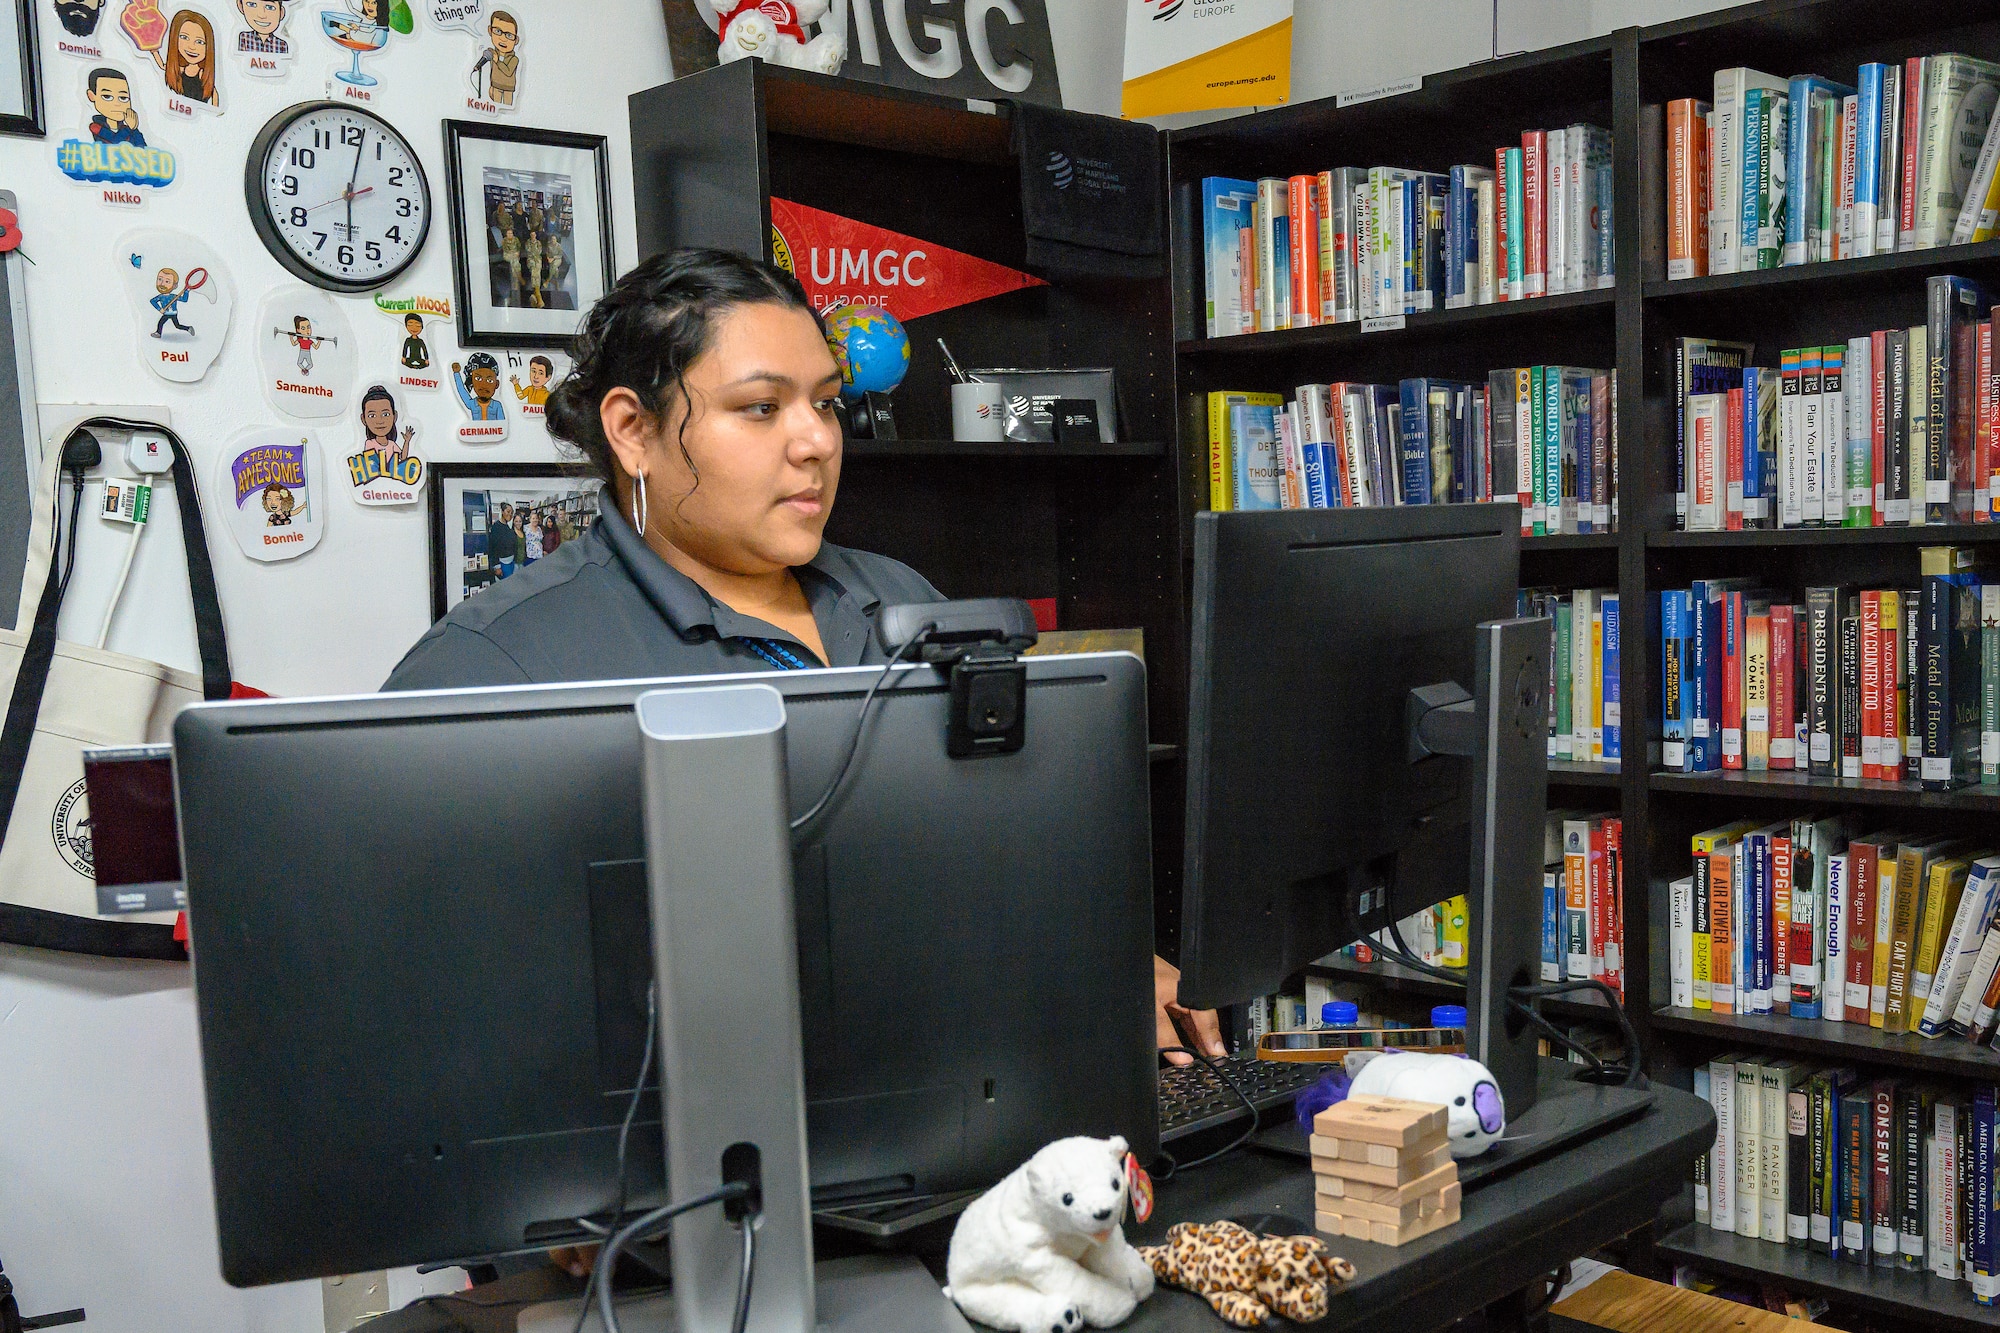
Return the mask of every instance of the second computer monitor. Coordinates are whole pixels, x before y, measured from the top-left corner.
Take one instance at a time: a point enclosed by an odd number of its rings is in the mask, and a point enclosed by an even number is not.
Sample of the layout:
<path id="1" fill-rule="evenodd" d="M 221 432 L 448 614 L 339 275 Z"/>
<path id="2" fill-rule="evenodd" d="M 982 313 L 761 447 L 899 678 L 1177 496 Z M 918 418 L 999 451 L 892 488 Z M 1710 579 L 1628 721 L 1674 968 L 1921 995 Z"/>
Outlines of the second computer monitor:
<path id="1" fill-rule="evenodd" d="M 1452 757 L 1411 758 L 1407 702 L 1411 689 L 1448 681 L 1474 689 L 1476 626 L 1514 616 L 1519 560 L 1518 509 L 1510 504 L 1197 514 L 1185 878 L 1183 894 L 1181 1001 L 1199 1006 L 1241 1002 L 1276 990 L 1284 979 L 1362 932 L 1471 888 L 1471 762 Z"/>

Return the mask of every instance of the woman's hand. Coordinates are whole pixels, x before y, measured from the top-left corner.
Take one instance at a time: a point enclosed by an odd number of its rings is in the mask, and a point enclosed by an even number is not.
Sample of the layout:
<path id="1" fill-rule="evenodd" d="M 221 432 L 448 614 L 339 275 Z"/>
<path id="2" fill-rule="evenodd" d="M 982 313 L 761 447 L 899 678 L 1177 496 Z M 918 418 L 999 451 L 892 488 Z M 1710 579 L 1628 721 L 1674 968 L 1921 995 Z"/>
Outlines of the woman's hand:
<path id="1" fill-rule="evenodd" d="M 1211 1057 L 1219 1058 L 1228 1055 L 1220 1034 L 1217 1016 L 1214 1010 L 1193 1011 L 1179 1004 L 1177 998 L 1180 971 L 1156 955 L 1154 959 L 1154 973 L 1157 1045 L 1161 1048 L 1184 1046 Z M 1191 1057 L 1179 1051 L 1168 1051 L 1165 1058 L 1173 1065 L 1191 1064 Z"/>

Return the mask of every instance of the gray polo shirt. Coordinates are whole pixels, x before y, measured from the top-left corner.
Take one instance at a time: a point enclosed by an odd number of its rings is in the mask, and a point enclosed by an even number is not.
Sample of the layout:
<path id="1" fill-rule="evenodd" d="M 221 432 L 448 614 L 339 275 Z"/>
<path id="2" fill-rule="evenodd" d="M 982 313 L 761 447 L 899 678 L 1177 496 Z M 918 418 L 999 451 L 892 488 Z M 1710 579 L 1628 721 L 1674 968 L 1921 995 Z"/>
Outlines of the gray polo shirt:
<path id="1" fill-rule="evenodd" d="M 792 635 L 767 622 L 730 610 L 655 554 L 615 510 L 607 508 L 583 537 L 460 603 L 413 646 L 382 686 L 385 691 L 770 671 L 790 664 L 844 666 L 884 663 L 888 656 L 876 644 L 872 626 L 880 606 L 945 600 L 943 595 L 912 569 L 893 559 L 824 543 L 811 564 L 794 569 L 832 661 L 823 664 Z"/>

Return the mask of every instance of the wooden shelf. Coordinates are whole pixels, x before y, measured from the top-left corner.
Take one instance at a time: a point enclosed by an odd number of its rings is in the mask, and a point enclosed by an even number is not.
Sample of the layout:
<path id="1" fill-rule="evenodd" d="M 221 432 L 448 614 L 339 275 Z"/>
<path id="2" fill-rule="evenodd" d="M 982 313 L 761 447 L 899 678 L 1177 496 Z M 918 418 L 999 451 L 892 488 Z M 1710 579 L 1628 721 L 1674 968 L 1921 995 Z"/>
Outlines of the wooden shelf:
<path id="1" fill-rule="evenodd" d="M 1652 772 L 1647 785 L 1655 791 L 1747 798 L 1823 802 L 1884 807 L 1926 809 L 2000 815 L 2000 786 L 1967 786 L 1947 792 L 1924 791 L 1917 783 L 1823 777 L 1787 770 L 1756 772 L 1729 770 L 1697 773 Z"/>
<path id="2" fill-rule="evenodd" d="M 1846 282 L 1916 281 L 1929 276 L 1974 266 L 2000 264 L 2000 240 L 1941 247 L 1853 259 L 1676 280 L 1647 281 L 1643 286 L 1643 297 L 1649 304 L 1702 300 L 1811 285 L 1816 287 Z"/>
<path id="3" fill-rule="evenodd" d="M 2000 541 L 2000 523 L 1962 524 L 1860 528 L 1799 528 L 1710 532 L 1671 531 L 1647 534 L 1646 546 L 1657 549 L 1686 548 L 1784 547 L 1850 545 L 1950 545 Z"/>
<path id="4" fill-rule="evenodd" d="M 1235 357 L 1305 350 L 1327 350 L 1364 345 L 1372 347 L 1399 342 L 1419 343 L 1427 336 L 1442 331 L 1495 323 L 1511 331 L 1540 321 L 1573 319 L 1581 312 L 1602 313 L 1607 322 L 1616 297 L 1612 289 L 1602 289 L 1456 309 L 1406 314 L 1400 326 L 1370 331 L 1367 320 L 1318 325 L 1309 328 L 1190 340 L 1177 343 L 1177 351 L 1184 356 Z"/>
<path id="5" fill-rule="evenodd" d="M 1772 1281 L 1789 1288 L 1822 1294 L 1833 1301 L 1915 1321 L 1927 1329 L 1990 1333 L 1997 1323 L 1995 1310 L 1975 1304 L 1968 1283 L 1946 1281 L 1928 1274 L 1854 1265 L 1807 1249 L 1725 1233 L 1697 1223 L 1687 1223 L 1655 1241 L 1655 1251 L 1675 1262 L 1716 1270 L 1755 1281 Z"/>
<path id="6" fill-rule="evenodd" d="M 1669 1008 L 1651 1014 L 1651 1028 L 1693 1034 L 1721 1044 L 1750 1046 L 1843 1061 L 1987 1081 L 2000 1081 L 2000 1053 L 1952 1035 L 1928 1040 L 1914 1034 L 1892 1034 L 1856 1023 L 1837 1023 L 1775 1015 L 1716 1014 L 1708 1010 Z"/>
<path id="7" fill-rule="evenodd" d="M 1620 782 L 1621 770 L 1620 765 L 1558 760 L 1549 760 L 1548 765 L 1549 782 L 1553 785 L 1583 786 L 1617 788 Z"/>
<path id="8" fill-rule="evenodd" d="M 842 448 L 847 458 L 884 459 L 888 458 L 931 459 L 966 458 L 1052 458 L 1161 457 L 1168 451 L 1165 442 L 1114 441 L 1110 443 L 1072 444 L 1038 441 L 883 440 L 849 438 Z"/>

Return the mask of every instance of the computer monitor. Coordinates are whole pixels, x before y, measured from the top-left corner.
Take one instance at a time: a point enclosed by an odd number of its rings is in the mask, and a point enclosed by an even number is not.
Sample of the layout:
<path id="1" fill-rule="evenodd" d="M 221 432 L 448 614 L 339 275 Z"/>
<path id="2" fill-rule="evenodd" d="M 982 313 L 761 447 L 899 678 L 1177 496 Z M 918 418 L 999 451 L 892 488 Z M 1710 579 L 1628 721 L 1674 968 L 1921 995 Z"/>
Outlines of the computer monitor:
<path id="1" fill-rule="evenodd" d="M 615 1143 L 642 1056 L 650 963 L 635 699 L 647 690 L 764 679 L 786 698 L 789 801 L 801 813 L 825 790 L 853 732 L 870 669 L 208 705 L 185 710 L 175 723 L 175 763 L 223 1274 L 238 1286 L 478 1256 L 590 1238 L 572 1219 L 606 1212 L 616 1196 Z M 983 1188 L 1061 1134 L 1123 1134 L 1145 1158 L 1157 1139 L 1151 991 L 1151 889 L 1144 666 L 1127 653 L 1027 658 L 1027 742 L 1018 754 L 954 760 L 945 753 L 949 685 L 930 666 L 902 667 L 879 695 L 842 793 L 793 851 L 814 1203 Z M 633 1207 L 664 1201 L 658 1098 L 648 1091 L 629 1141 Z"/>
<path id="2" fill-rule="evenodd" d="M 1202 1006 L 1242 1002 L 1275 991 L 1286 978 L 1360 934 L 1472 888 L 1472 763 L 1452 755 L 1411 759 L 1407 700 L 1413 688 L 1455 681 L 1471 692 L 1477 671 L 1476 626 L 1514 616 L 1518 574 L 1518 509 L 1506 504 L 1197 514 L 1181 967 L 1182 1002 Z M 1519 908 L 1539 918 L 1539 880 Z"/>

